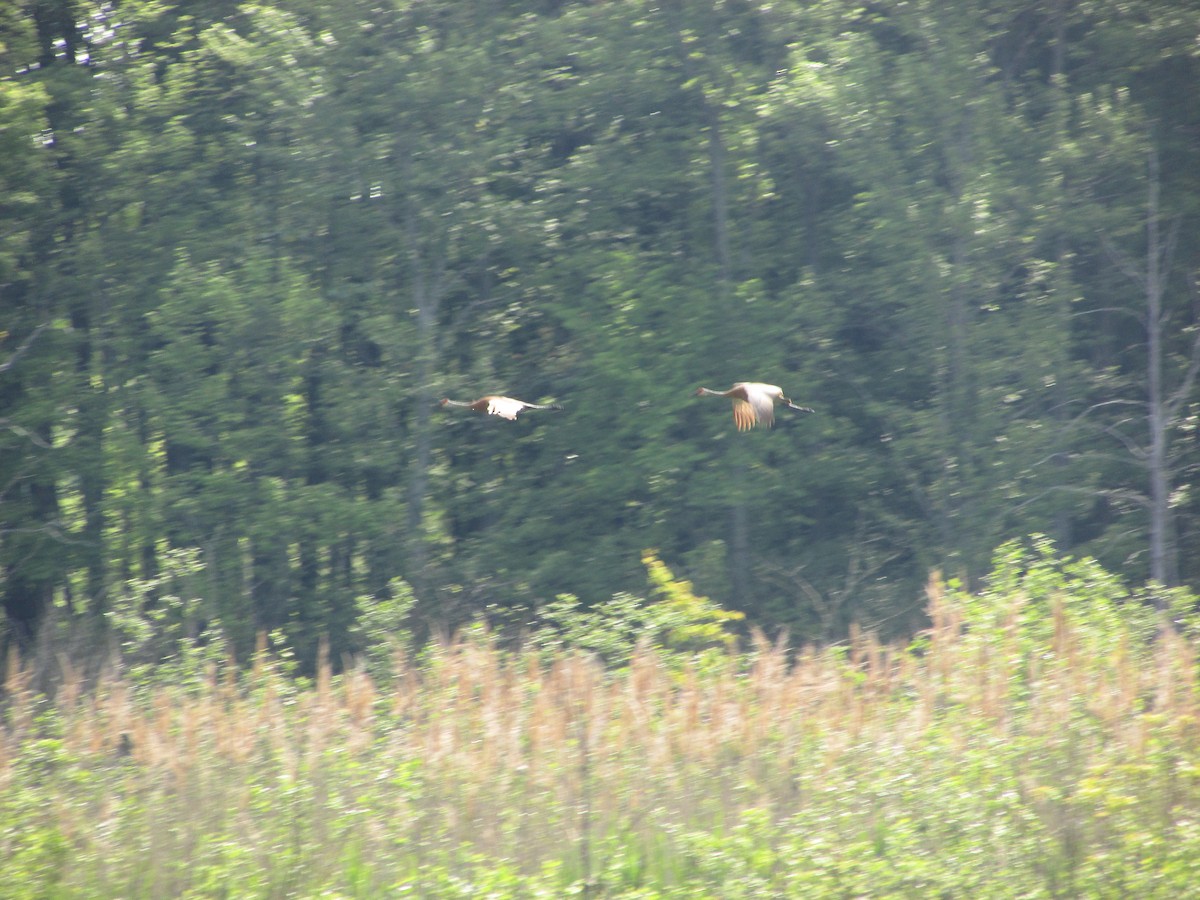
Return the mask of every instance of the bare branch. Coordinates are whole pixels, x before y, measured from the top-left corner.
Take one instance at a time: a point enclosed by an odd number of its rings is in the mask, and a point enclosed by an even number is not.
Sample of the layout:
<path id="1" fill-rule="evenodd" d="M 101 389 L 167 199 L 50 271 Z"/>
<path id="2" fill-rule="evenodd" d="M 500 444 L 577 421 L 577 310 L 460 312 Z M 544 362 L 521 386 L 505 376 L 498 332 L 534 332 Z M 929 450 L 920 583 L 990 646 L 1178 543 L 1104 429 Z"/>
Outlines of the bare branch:
<path id="1" fill-rule="evenodd" d="M 1189 356 L 1189 362 L 1182 381 L 1175 391 L 1168 397 L 1165 404 L 1169 419 L 1174 420 L 1178 411 L 1186 401 L 1190 394 L 1200 368 L 1200 328 L 1198 328 L 1192 344 Z"/>
<path id="2" fill-rule="evenodd" d="M 12 422 L 6 419 L 0 419 L 0 428 L 6 429 L 43 449 L 52 449 L 51 445 L 27 429 Z"/>
<path id="3" fill-rule="evenodd" d="M 1141 288 L 1146 288 L 1146 276 L 1111 240 L 1108 236 L 1104 235 L 1102 239 L 1102 243 L 1110 259 L 1117 268 Z"/>
<path id="4" fill-rule="evenodd" d="M 1100 409 L 1112 406 L 1128 406 L 1143 407 L 1147 406 L 1147 401 L 1127 399 L 1112 399 L 1114 400 L 1103 401 L 1092 405 L 1076 416 L 1073 422 L 1078 421 L 1093 412 Z"/>
<path id="5" fill-rule="evenodd" d="M 1037 493 L 1027 497 L 1020 502 L 1009 507 L 1008 512 L 1017 512 L 1053 494 L 1068 494 L 1091 498 L 1099 497 L 1131 503 L 1148 510 L 1150 506 L 1150 498 L 1136 491 L 1125 489 L 1115 489 L 1086 487 L 1074 485 L 1053 485 Z"/>
<path id="6" fill-rule="evenodd" d="M 1160 256 L 1161 266 L 1161 271 L 1165 272 L 1169 270 L 1173 259 L 1178 237 L 1180 223 L 1181 217 L 1177 215 L 1173 218 Z"/>
<path id="7" fill-rule="evenodd" d="M 0 374 L 2 374 L 12 367 L 29 349 L 40 333 L 48 327 L 49 323 L 42 323 L 36 327 L 6 361 L 0 364 Z"/>
<path id="8" fill-rule="evenodd" d="M 1148 457 L 1148 451 L 1113 426 L 1101 426 L 1101 430 L 1116 440 L 1124 446 L 1129 454 L 1140 461 L 1145 461 Z"/>
<path id="9" fill-rule="evenodd" d="M 1101 313 L 1114 313 L 1126 315 L 1137 320 L 1141 325 L 1146 326 L 1146 320 L 1143 314 L 1139 311 L 1118 307 L 1101 307 L 1096 309 L 1083 310 L 1070 313 L 1070 318 L 1076 318 Z"/>
<path id="10" fill-rule="evenodd" d="M 1122 455 L 1100 451 L 1089 450 L 1077 452 L 1055 451 L 1028 465 L 1028 469 L 1035 469 L 1052 462 L 1064 460 L 1068 462 L 1086 461 L 1091 462 L 1106 462 L 1120 464 L 1132 464 L 1142 467 L 1144 460 L 1135 458 L 1131 460 L 1129 454 Z"/>
<path id="11" fill-rule="evenodd" d="M 1166 405 L 1169 419 L 1174 420 L 1179 410 L 1189 397 L 1197 375 L 1200 371 L 1200 327 L 1197 327 L 1190 352 L 1188 365 L 1182 382 L 1166 401 Z M 1194 299 L 1200 297 L 1200 293 L 1194 273 L 1188 272 L 1188 280 Z"/>
<path id="12" fill-rule="evenodd" d="M 1132 422 L 1128 417 L 1115 422 L 1106 424 L 1096 423 L 1089 423 L 1094 428 L 1110 436 L 1126 447 L 1127 451 L 1139 460 L 1144 460 L 1147 452 L 1132 438 L 1117 430 L 1118 426 Z M 1092 413 L 1101 409 L 1116 406 L 1129 406 L 1144 408 L 1148 404 L 1144 401 L 1125 399 L 1115 399 L 1094 404 L 1076 415 L 1065 425 L 1066 429 L 1072 429 L 1087 418 Z"/>

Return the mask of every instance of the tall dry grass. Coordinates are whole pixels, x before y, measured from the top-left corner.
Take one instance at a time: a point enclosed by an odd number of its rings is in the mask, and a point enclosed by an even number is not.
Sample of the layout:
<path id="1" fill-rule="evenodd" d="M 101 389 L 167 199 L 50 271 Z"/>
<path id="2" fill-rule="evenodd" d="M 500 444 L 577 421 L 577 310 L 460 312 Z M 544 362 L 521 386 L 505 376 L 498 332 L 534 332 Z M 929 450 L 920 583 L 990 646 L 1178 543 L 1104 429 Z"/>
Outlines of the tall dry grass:
<path id="1" fill-rule="evenodd" d="M 14 656 L 5 670 L 0 738 L 0 875 L 32 886 L 29 896 L 221 896 L 299 896 L 474 895 L 483 873 L 600 896 L 679 890 L 736 875 L 750 896 L 820 896 L 826 890 L 917 896 L 936 887 L 951 896 L 1009 896 L 1004 888 L 1024 884 L 1029 896 L 1073 895 L 1101 876 L 1111 884 L 1143 884 L 1150 864 L 1185 866 L 1165 844 L 1193 846 L 1200 815 L 1196 647 L 1174 631 L 1147 642 L 1122 632 L 1104 647 L 1058 603 L 1042 643 L 1021 628 L 1021 598 L 988 634 L 974 632 L 936 584 L 930 590 L 931 629 L 912 647 L 887 646 L 858 631 L 846 647 L 795 650 L 758 638 L 749 654 L 687 656 L 640 648 L 627 668 L 613 673 L 585 655 L 502 651 L 482 632 L 431 646 L 417 660 L 398 650 L 386 685 L 354 667 L 336 676 L 325 658 L 311 683 L 297 683 L 263 650 L 248 668 L 212 665 L 179 683 L 138 683 L 113 670 L 87 686 L 65 660 L 54 696 L 31 689 L 30 674 Z"/>

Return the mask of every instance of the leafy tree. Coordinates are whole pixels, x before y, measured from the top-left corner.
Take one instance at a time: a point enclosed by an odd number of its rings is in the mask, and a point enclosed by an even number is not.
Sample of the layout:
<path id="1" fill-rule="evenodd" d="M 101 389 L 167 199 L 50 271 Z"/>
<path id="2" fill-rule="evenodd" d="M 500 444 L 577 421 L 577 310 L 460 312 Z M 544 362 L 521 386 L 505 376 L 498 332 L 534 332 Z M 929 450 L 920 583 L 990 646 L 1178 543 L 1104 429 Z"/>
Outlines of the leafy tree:
<path id="1" fill-rule="evenodd" d="M 729 630 L 730 624 L 744 618 L 742 613 L 724 609 L 707 598 L 696 595 L 690 582 L 676 577 L 652 550 L 645 550 L 642 559 L 652 590 L 652 599 L 645 599 L 621 592 L 589 609 L 582 607 L 578 599 L 568 594 L 561 595 L 538 611 L 540 628 L 532 636 L 535 644 L 544 648 L 568 647 L 596 653 L 611 664 L 626 664 L 641 645 L 652 645 L 672 653 L 690 656 L 719 648 L 726 651 L 736 646 L 738 636 Z"/>
<path id="2" fill-rule="evenodd" d="M 167 568 L 194 557 L 197 602 L 175 624 L 219 621 L 243 656 L 264 628 L 315 661 L 324 633 L 335 658 L 380 631 L 360 599 L 407 611 L 413 631 L 490 616 L 518 623 L 570 594 L 584 615 L 645 587 L 644 549 L 751 622 L 809 637 L 841 635 L 855 619 L 896 634 L 919 621 L 918 585 L 938 566 L 976 586 L 996 545 L 1036 530 L 1137 577 L 1194 581 L 1193 297 L 1197 98 L 1177 87 L 1195 81 L 1193 2 L 999 4 L 691 3 L 267 2 L 0 3 L 1 280 L 5 315 L 0 353 L 0 519 L 6 612 L 24 637 L 48 608 L 73 621 L 111 622 L 114 605 L 145 622 L 172 604 Z M 749 434 L 734 435 L 726 408 L 690 397 L 692 388 L 748 378 L 778 382 L 819 412 Z M 438 411 L 437 398 L 493 391 L 562 403 L 564 413 L 510 422 Z M 1174 236 L 1173 265 L 1152 269 Z"/>

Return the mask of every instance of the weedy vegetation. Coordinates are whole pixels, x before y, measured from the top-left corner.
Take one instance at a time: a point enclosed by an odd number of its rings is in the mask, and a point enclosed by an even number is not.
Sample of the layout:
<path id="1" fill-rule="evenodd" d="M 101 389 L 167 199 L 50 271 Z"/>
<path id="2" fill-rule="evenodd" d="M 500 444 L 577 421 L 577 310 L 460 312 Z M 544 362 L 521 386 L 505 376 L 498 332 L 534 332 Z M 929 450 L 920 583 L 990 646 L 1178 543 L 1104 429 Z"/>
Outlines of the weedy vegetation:
<path id="1" fill-rule="evenodd" d="M 862 631 L 840 646 L 796 648 L 758 636 L 740 651 L 712 628 L 730 621 L 649 556 L 656 593 L 640 606 L 620 597 L 606 610 L 580 610 L 564 597 L 541 633 L 513 650 L 480 626 L 416 650 L 399 631 L 380 632 L 362 662 L 322 660 L 314 677 L 302 678 L 264 644 L 245 666 L 204 653 L 156 670 L 132 670 L 116 662 L 86 679 L 64 658 L 53 687 L 34 687 L 32 669 L 11 655 L 4 678 L 0 736 L 0 883 L 9 897 L 748 897 L 1182 897 L 1200 885 L 1200 740 L 1194 599 L 1178 593 L 1151 603 L 1094 565 L 1010 546 L 1003 551 L 987 590 L 974 596 L 934 578 L 928 587 L 929 628 L 906 646 L 886 646 Z M 604 653 L 572 641 L 585 632 Z M 695 629 L 678 619 L 690 609 Z"/>

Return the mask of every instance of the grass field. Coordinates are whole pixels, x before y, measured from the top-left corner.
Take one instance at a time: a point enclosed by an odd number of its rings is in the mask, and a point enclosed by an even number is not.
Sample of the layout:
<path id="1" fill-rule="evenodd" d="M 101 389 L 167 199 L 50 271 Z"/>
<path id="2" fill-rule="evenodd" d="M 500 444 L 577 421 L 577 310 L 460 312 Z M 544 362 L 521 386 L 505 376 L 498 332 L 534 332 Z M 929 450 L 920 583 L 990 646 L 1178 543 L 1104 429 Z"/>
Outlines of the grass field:
<path id="1" fill-rule="evenodd" d="M 860 632 L 846 645 L 795 651 L 760 639 L 750 648 L 684 652 L 644 646 L 615 668 L 569 648 L 504 650 L 479 629 L 411 655 L 397 647 L 389 674 L 350 667 L 336 676 L 325 662 L 312 680 L 296 679 L 264 651 L 247 666 L 206 664 L 138 678 L 116 667 L 85 685 L 65 660 L 54 691 L 34 691 L 29 670 L 12 659 L 4 679 L 0 734 L 0 891 L 6 897 L 724 897 L 1188 897 L 1200 891 L 1200 744 L 1196 644 L 1186 629 L 1161 629 L 1157 615 L 1095 569 L 1047 564 L 1012 571 L 979 596 L 929 587 L 930 629 L 908 646 L 884 646 Z"/>

